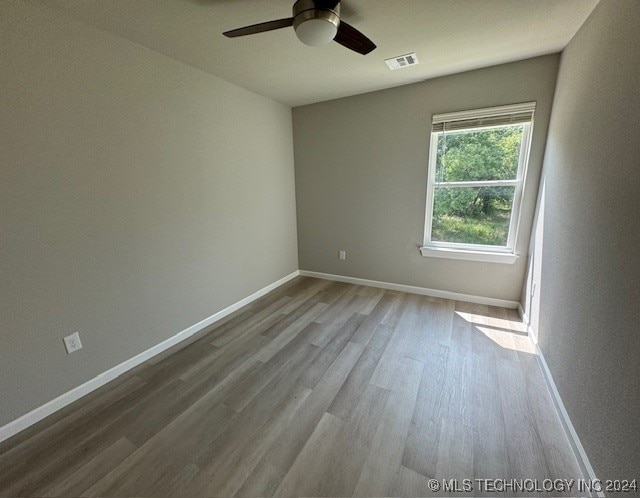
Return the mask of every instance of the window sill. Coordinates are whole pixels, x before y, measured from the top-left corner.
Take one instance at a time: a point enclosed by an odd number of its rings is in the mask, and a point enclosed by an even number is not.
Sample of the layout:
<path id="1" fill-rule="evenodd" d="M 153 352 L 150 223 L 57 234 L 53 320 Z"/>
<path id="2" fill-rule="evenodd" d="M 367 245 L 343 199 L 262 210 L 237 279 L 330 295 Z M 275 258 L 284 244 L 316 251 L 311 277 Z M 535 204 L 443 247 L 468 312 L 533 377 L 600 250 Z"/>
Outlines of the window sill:
<path id="1" fill-rule="evenodd" d="M 466 250 L 449 248 L 435 247 L 425 247 L 420 247 L 421 256 L 451 259 L 507 264 L 514 264 L 517 260 L 519 256 L 517 254 L 504 252 L 497 252 Z"/>

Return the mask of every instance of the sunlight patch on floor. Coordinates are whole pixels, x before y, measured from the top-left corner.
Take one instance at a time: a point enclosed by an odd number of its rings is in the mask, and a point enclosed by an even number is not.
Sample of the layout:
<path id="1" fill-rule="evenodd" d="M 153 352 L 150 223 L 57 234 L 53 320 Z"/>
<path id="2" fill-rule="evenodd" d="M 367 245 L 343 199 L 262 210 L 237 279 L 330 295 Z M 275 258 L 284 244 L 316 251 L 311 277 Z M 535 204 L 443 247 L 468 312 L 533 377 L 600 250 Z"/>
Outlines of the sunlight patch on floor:
<path id="1" fill-rule="evenodd" d="M 505 318 L 501 318 L 484 314 L 460 311 L 454 313 L 473 325 L 474 330 L 482 334 L 500 347 L 530 354 L 536 354 L 534 345 L 530 341 L 526 332 L 526 327 L 521 321 Z"/>
<path id="2" fill-rule="evenodd" d="M 513 323 L 511 320 L 499 318 L 468 312 L 459 311 L 455 311 L 456 314 L 470 323 L 477 324 L 491 324 L 491 326 L 497 327 L 509 330 L 513 330 Z"/>
<path id="3" fill-rule="evenodd" d="M 527 336 L 520 335 L 521 334 L 494 328 L 487 326 L 477 325 L 473 328 L 481 333 L 501 347 L 521 352 L 532 354 L 536 354 L 534 346 Z"/>

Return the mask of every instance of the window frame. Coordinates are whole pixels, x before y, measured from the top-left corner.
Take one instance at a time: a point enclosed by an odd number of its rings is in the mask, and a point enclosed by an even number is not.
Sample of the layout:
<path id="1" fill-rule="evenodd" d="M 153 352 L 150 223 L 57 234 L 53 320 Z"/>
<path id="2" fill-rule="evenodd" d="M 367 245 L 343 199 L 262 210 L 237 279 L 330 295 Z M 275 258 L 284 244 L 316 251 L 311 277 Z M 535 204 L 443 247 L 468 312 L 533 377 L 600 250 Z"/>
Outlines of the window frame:
<path id="1" fill-rule="evenodd" d="M 516 244 L 520 224 L 522 203 L 529 160 L 534 123 L 535 102 L 510 105 L 505 106 L 452 113 L 439 116 L 443 120 L 453 121 L 465 119 L 479 119 L 511 114 L 523 109 L 531 109 L 531 120 L 523 123 L 523 135 L 518 162 L 516 180 L 500 180 L 456 182 L 437 182 L 435 177 L 437 164 L 438 138 L 447 131 L 433 131 L 433 123 L 430 137 L 424 235 L 423 245 L 420 249 L 423 256 L 511 264 L 517 262 Z M 435 241 L 431 241 L 435 192 L 437 186 L 474 187 L 511 186 L 515 188 L 507 241 L 505 246 Z M 455 133 L 473 130 L 485 130 L 505 126 L 506 124 L 455 129 Z"/>

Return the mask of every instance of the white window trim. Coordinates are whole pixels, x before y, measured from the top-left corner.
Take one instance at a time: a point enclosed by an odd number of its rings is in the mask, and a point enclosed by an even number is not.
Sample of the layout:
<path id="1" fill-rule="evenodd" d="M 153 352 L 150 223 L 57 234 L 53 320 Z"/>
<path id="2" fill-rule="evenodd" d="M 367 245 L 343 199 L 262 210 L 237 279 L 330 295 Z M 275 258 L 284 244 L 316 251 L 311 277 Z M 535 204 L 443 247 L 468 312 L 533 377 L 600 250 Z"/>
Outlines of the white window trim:
<path id="1" fill-rule="evenodd" d="M 437 151 L 437 141 L 442 132 L 431 133 L 427 186 L 424 239 L 423 247 L 419 248 L 423 256 L 430 257 L 498 263 L 514 264 L 519 256 L 515 251 L 516 243 L 520 224 L 522 199 L 528 167 L 534 120 L 533 115 L 530 123 L 524 123 L 523 140 L 521 145 L 516 180 L 511 180 L 468 182 L 435 182 Z M 499 246 L 431 241 L 433 214 L 434 194 L 436 186 L 445 184 L 450 187 L 481 186 L 515 186 L 513 205 L 509 228 L 509 236 L 506 246 Z M 473 111 L 465 111 L 434 116 L 433 122 L 449 121 L 502 114 L 525 108 L 535 110 L 535 102 Z M 459 132 L 465 130 L 455 130 Z"/>
<path id="2" fill-rule="evenodd" d="M 482 262 L 497 263 L 512 264 L 516 262 L 519 256 L 517 254 L 506 252 L 471 250 L 455 249 L 448 247 L 441 248 L 430 246 L 430 247 L 420 247 L 421 254 L 426 257 L 432 257 L 450 259 L 465 260 Z"/>
<path id="3" fill-rule="evenodd" d="M 457 111 L 448 113 L 438 114 L 433 116 L 433 124 L 437 124 L 445 122 L 457 121 L 469 119 L 493 117 L 515 114 L 519 112 L 531 111 L 535 111 L 536 101 L 522 103 L 505 105 L 487 108 L 462 111 Z"/>

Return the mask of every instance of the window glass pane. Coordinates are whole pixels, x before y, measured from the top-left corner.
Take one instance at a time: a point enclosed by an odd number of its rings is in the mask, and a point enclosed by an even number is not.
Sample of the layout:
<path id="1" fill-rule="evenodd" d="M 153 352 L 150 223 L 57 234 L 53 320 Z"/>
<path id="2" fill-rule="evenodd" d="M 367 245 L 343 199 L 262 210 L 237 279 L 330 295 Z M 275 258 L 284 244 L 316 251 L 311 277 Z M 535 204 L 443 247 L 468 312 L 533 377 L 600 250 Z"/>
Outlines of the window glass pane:
<path id="1" fill-rule="evenodd" d="M 515 180 L 517 176 L 520 148 L 522 143 L 524 124 L 516 124 L 491 128 L 439 133 L 437 145 L 436 182 L 499 180 Z"/>
<path id="2" fill-rule="evenodd" d="M 434 202 L 431 241 L 500 246 L 507 246 L 510 221 L 512 210 L 515 187 L 437 187 L 434 192 Z"/>

